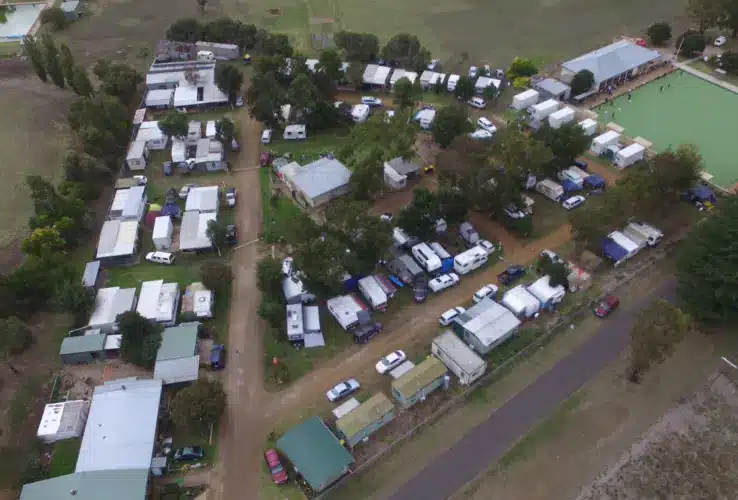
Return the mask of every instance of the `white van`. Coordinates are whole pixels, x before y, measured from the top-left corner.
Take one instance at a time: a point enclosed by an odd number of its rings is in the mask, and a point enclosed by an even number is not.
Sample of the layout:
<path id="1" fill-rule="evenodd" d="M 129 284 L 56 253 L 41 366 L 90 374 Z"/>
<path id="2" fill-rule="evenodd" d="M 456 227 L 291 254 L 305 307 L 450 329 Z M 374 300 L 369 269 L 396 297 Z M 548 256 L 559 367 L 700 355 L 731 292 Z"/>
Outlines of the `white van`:
<path id="1" fill-rule="evenodd" d="M 173 264 L 176 256 L 172 253 L 166 252 L 149 252 L 146 256 L 146 260 L 150 262 L 162 264 Z"/>
<path id="2" fill-rule="evenodd" d="M 213 52 L 211 51 L 198 51 L 197 54 L 197 60 L 199 61 L 206 62 L 213 61 L 215 60 L 215 56 Z"/>
<path id="3" fill-rule="evenodd" d="M 459 274 L 466 274 L 480 267 L 488 262 L 488 255 L 486 250 L 479 246 L 475 246 L 470 249 L 458 255 L 454 258 L 454 270 Z"/>
<path id="4" fill-rule="evenodd" d="M 261 143 L 264 144 L 270 144 L 272 139 L 272 130 L 270 129 L 265 129 L 262 134 L 261 139 Z"/>

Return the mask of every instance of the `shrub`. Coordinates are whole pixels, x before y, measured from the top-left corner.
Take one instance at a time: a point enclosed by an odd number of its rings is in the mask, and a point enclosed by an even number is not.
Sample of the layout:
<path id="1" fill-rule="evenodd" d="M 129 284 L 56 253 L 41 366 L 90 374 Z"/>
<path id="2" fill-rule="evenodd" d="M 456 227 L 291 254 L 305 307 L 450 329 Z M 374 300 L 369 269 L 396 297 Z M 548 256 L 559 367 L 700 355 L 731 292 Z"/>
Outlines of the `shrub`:
<path id="1" fill-rule="evenodd" d="M 52 7 L 46 9 L 41 12 L 40 17 L 40 22 L 44 25 L 49 24 L 54 31 L 63 30 L 67 25 L 67 21 L 64 12 L 61 8 L 57 7 Z"/>
<path id="2" fill-rule="evenodd" d="M 515 77 L 513 81 L 513 87 L 516 89 L 523 90 L 529 88 L 531 83 L 531 78 L 529 77 Z"/>
<path id="3" fill-rule="evenodd" d="M 670 24 L 666 22 L 656 22 L 649 27 L 647 31 L 647 35 L 649 39 L 653 45 L 664 45 L 672 36 L 672 32 Z"/>

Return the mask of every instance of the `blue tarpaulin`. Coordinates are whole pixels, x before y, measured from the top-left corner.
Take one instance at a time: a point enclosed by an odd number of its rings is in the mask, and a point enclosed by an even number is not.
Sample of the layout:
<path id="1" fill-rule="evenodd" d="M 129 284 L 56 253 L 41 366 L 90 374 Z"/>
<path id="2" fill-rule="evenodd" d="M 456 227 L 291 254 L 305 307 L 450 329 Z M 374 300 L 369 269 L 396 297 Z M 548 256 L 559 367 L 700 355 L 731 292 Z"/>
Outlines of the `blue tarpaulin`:
<path id="1" fill-rule="evenodd" d="M 596 189 L 600 188 L 604 188 L 606 186 L 606 182 L 604 178 L 596 174 L 592 174 L 584 179 L 584 184 L 588 187 Z"/>
<path id="2" fill-rule="evenodd" d="M 602 242 L 602 252 L 605 257 L 608 258 L 617 264 L 626 258 L 628 254 L 626 250 L 612 240 L 612 239 L 605 237 Z"/>
<path id="3" fill-rule="evenodd" d="M 696 186 L 698 187 L 690 188 L 687 192 L 687 196 L 691 201 L 695 201 L 716 203 L 716 198 L 714 193 L 711 189 L 706 186 Z"/>

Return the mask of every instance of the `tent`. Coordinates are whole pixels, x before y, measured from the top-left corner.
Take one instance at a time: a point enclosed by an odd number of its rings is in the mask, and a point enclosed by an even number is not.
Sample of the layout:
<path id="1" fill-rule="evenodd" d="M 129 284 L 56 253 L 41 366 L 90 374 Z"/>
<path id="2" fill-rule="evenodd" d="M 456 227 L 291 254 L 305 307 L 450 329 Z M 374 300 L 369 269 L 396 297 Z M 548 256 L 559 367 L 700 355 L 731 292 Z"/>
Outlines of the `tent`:
<path id="1" fill-rule="evenodd" d="M 604 178 L 596 174 L 592 174 L 584 179 L 584 183 L 585 187 L 588 187 L 594 189 L 604 189 L 606 186 L 606 182 Z"/>
<path id="2" fill-rule="evenodd" d="M 578 184 L 573 181 L 569 179 L 565 179 L 561 181 L 561 184 L 563 188 L 565 193 L 570 193 L 575 192 L 581 190 L 581 188 Z"/>
<path id="3" fill-rule="evenodd" d="M 612 261 L 616 266 L 628 259 L 628 252 L 623 248 L 616 243 L 612 239 L 605 237 L 602 242 L 602 251 L 603 255 Z"/>

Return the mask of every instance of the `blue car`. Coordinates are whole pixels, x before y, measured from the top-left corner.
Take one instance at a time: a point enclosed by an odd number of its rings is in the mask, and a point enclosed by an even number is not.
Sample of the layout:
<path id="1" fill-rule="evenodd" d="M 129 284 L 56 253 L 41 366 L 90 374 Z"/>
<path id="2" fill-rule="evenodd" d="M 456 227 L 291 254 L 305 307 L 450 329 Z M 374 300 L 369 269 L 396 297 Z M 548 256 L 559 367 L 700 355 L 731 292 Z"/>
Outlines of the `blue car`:
<path id="1" fill-rule="evenodd" d="M 508 285 L 513 283 L 519 279 L 525 274 L 526 270 L 525 266 L 519 265 L 511 265 L 504 271 L 497 276 L 498 280 L 500 284 L 504 285 Z"/>
<path id="2" fill-rule="evenodd" d="M 220 370 L 224 368 L 225 364 L 225 349 L 224 345 L 221 344 L 212 346 L 210 359 L 211 369 L 216 370 Z"/>

